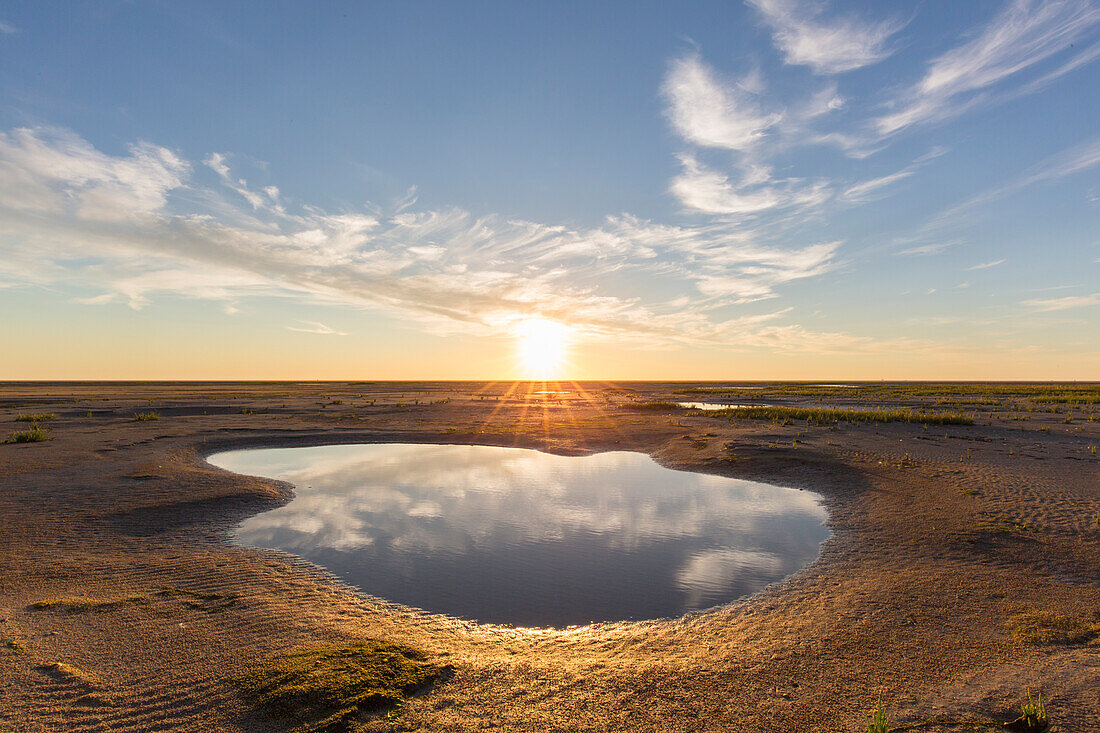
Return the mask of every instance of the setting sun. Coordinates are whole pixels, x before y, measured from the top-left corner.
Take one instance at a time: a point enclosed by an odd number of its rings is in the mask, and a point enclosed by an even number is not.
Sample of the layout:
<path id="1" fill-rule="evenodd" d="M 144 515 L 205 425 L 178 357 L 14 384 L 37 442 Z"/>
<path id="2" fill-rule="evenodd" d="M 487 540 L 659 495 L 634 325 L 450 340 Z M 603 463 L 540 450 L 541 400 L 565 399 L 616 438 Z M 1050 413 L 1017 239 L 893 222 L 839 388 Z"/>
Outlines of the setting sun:
<path id="1" fill-rule="evenodd" d="M 540 318 L 530 318 L 519 323 L 515 330 L 519 360 L 525 379 L 548 379 L 560 377 L 564 366 L 569 343 L 570 329 L 562 324 Z"/>

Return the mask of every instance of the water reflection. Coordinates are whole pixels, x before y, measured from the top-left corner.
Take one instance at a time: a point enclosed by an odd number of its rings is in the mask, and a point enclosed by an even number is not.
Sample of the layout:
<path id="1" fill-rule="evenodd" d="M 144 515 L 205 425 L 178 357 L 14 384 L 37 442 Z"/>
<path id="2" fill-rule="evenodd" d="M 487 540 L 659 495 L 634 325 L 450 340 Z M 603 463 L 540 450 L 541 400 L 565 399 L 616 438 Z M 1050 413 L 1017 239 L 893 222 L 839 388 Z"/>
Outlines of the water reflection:
<path id="1" fill-rule="evenodd" d="M 716 403 L 714 402 L 678 402 L 677 406 L 687 409 L 694 409 L 708 411 L 731 409 L 742 409 L 752 407 L 769 407 L 773 405 L 760 403 L 750 405 L 749 404 Z"/>
<path id="2" fill-rule="evenodd" d="M 639 453 L 617 452 L 581 457 L 552 456 L 532 450 L 462 445 L 374 444 L 235 451 L 210 456 L 210 463 L 233 472 L 278 478 L 295 484 L 296 497 L 288 505 L 245 520 L 234 536 L 244 544 L 288 551 L 323 566 L 371 594 L 416 607 L 482 621 L 532 626 L 559 626 L 594 621 L 669 617 L 733 600 L 788 575 L 816 556 L 819 544 L 827 535 L 825 513 L 814 494 L 753 482 L 666 469 Z"/>

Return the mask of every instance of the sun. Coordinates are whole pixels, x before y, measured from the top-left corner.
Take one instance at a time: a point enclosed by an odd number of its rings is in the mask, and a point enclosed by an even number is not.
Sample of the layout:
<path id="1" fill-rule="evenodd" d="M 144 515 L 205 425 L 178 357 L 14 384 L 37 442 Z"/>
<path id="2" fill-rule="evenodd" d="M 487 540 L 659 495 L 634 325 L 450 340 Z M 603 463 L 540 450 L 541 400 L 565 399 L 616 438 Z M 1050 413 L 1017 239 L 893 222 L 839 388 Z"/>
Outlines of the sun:
<path id="1" fill-rule="evenodd" d="M 563 324 L 540 318 L 528 318 L 518 323 L 514 331 L 517 342 L 517 352 L 524 379 L 547 380 L 561 377 L 560 371 L 564 368 L 571 334 L 571 330 Z"/>

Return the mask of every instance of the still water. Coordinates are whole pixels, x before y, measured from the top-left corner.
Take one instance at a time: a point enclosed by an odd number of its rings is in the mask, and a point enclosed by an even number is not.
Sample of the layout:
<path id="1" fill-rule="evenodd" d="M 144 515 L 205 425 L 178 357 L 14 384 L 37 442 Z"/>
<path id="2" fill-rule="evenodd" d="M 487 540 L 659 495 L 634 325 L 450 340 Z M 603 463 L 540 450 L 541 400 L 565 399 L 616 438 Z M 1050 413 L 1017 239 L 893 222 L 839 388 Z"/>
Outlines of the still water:
<path id="1" fill-rule="evenodd" d="M 299 448 L 238 450 L 211 455 L 208 462 L 225 470 L 292 482 L 296 497 L 285 506 L 246 519 L 234 533 L 240 543 L 290 552 L 324 567 L 367 593 L 414 607 L 480 621 L 525 626 L 561 626 L 599 621 L 672 617 L 735 600 L 788 575 L 815 558 L 826 535 L 826 514 L 816 494 L 754 482 L 666 469 L 639 452 L 614 452 L 578 457 L 557 456 L 526 449 L 457 445 L 409 444 L 360 444 Z"/>
<path id="2" fill-rule="evenodd" d="M 756 404 L 752 405 L 746 404 L 715 403 L 711 402 L 680 402 L 676 404 L 681 408 L 690 409 L 694 409 L 706 411 L 710 411 L 730 409 L 741 409 L 751 407 L 769 407 L 772 405 L 764 404 Z"/>

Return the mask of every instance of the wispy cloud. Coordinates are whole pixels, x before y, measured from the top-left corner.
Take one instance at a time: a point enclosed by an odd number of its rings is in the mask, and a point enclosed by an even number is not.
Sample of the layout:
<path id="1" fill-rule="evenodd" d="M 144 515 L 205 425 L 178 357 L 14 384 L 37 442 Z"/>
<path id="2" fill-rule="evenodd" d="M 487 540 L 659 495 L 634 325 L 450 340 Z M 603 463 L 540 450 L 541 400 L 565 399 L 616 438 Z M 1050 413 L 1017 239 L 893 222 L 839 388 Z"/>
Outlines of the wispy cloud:
<path id="1" fill-rule="evenodd" d="M 337 331 L 323 323 L 314 321 L 300 320 L 296 322 L 303 325 L 298 326 L 288 325 L 286 329 L 292 331 L 312 334 L 346 336 L 346 332 Z"/>
<path id="2" fill-rule="evenodd" d="M 936 215 L 935 223 L 941 224 L 953 220 L 960 214 L 975 207 L 998 200 L 1030 186 L 1067 177 L 1091 168 L 1100 164 L 1100 136 L 1048 157 L 1007 183 L 988 190 L 970 198 Z"/>
<path id="3" fill-rule="evenodd" d="M 1004 258 L 978 264 L 965 268 L 966 271 L 972 271 L 988 269 L 1002 264 L 1006 261 Z"/>
<path id="4" fill-rule="evenodd" d="M 838 198 L 844 202 L 860 205 L 879 200 L 890 194 L 889 189 L 897 183 L 913 176 L 922 168 L 946 153 L 948 149 L 941 146 L 936 146 L 914 159 L 909 165 L 895 172 L 849 185 L 842 192 Z"/>
<path id="5" fill-rule="evenodd" d="M 964 322 L 964 318 L 957 316 L 924 316 L 920 317 L 909 317 L 906 322 L 913 325 L 926 326 L 938 326 L 953 325 Z"/>
<path id="6" fill-rule="evenodd" d="M 686 140 L 699 146 L 738 150 L 747 150 L 756 144 L 782 117 L 780 113 L 762 111 L 759 104 L 760 78 L 754 74 L 731 82 L 720 81 L 715 71 L 703 62 L 696 53 L 673 60 L 662 90 L 669 104 L 667 114 L 675 130 Z"/>
<path id="7" fill-rule="evenodd" d="M 698 150 L 680 155 L 681 171 L 670 183 L 669 190 L 689 211 L 729 218 L 742 218 L 768 212 L 819 207 L 834 195 L 826 181 L 792 177 L 777 178 L 767 160 L 772 152 L 765 143 L 779 138 L 772 134 L 790 137 L 808 120 L 822 115 L 843 104 L 833 85 L 822 90 L 794 113 L 778 110 L 765 111 L 756 100 L 764 84 L 756 73 L 734 80 L 724 80 L 695 53 L 673 60 L 664 83 L 663 92 L 668 104 L 666 112 L 674 130 L 690 145 L 700 148 L 718 148 L 733 152 L 737 161 L 728 172 L 719 171 L 701 162 Z"/>
<path id="8" fill-rule="evenodd" d="M 1100 8 L 1087 0 L 1015 0 L 970 40 L 931 61 L 922 79 L 899 94 L 892 104 L 892 110 L 873 121 L 878 135 L 890 135 L 913 125 L 949 119 L 986 100 L 984 91 L 1067 49 L 1100 21 Z M 1068 73 L 1084 62 L 1065 64 L 1056 74 Z M 1089 59 L 1095 56 L 1091 48 L 1084 52 Z M 1045 84 L 1058 77 L 1047 74 Z"/>
<path id="9" fill-rule="evenodd" d="M 33 212 L 69 213 L 82 220 L 99 222 L 145 219 L 164 207 L 168 192 L 181 186 L 191 167 L 168 149 L 143 143 L 131 144 L 128 157 L 115 157 L 101 153 L 84 140 L 66 131 L 17 129 L 9 133 L 0 132 L 0 159 L 6 166 L 0 179 L 0 197 L 8 207 Z"/>
<path id="10" fill-rule="evenodd" d="M 670 191 L 689 209 L 709 214 L 735 216 L 793 207 L 808 208 L 819 206 L 830 198 L 832 192 L 824 182 L 808 183 L 799 179 L 772 181 L 770 168 L 760 166 L 748 166 L 737 172 L 737 178 L 721 174 L 702 165 L 692 155 L 681 156 L 682 172 L 670 183 Z"/>
<path id="11" fill-rule="evenodd" d="M 811 242 L 799 247 L 765 246 L 737 225 L 718 221 L 692 227 L 663 225 L 629 216 L 609 217 L 601 227 L 577 229 L 493 216 L 478 217 L 460 209 L 326 212 L 311 206 L 288 206 L 273 185 L 254 189 L 232 171 L 229 155 L 210 155 L 197 167 L 167 149 L 147 143 L 132 144 L 127 154 L 112 157 L 67 131 L 19 129 L 0 135 L 0 282 L 67 284 L 86 293 L 85 303 L 121 302 L 138 309 L 161 293 L 215 300 L 232 309 L 242 298 L 261 295 L 382 309 L 441 332 L 505 333 L 516 320 L 535 315 L 570 323 L 583 334 L 635 339 L 651 343 L 702 343 L 735 347 L 774 343 L 786 336 L 803 340 L 783 347 L 796 350 L 831 343 L 866 349 L 878 348 L 873 340 L 803 331 L 783 308 L 757 315 L 730 314 L 731 305 L 775 297 L 783 284 L 820 275 L 834 266 L 839 242 Z M 291 327 L 319 332 L 320 324 L 308 323 Z M 661 282 L 661 297 L 654 296 L 653 280 Z M 639 285 L 632 294 L 622 288 L 633 281 Z"/>
<path id="12" fill-rule="evenodd" d="M 884 189 L 913 175 L 915 171 L 911 169 L 905 169 L 898 172 L 852 185 L 845 189 L 841 195 L 842 199 L 855 203 L 864 203 L 879 199 L 884 195 Z"/>
<path id="13" fill-rule="evenodd" d="M 10 35 L 15 33 L 19 30 L 15 26 L 7 22 L 0 21 L 0 34 Z"/>
<path id="14" fill-rule="evenodd" d="M 849 71 L 880 62 L 893 52 L 887 47 L 887 41 L 906 24 L 897 20 L 870 22 L 853 16 L 834 18 L 824 18 L 824 6 L 819 2 L 808 2 L 801 0 L 746 0 L 748 5 L 755 7 L 772 32 L 775 45 L 784 55 L 787 64 L 808 66 L 817 74 L 834 74 Z"/>
<path id="15" fill-rule="evenodd" d="M 952 240 L 948 241 L 940 241 L 908 248 L 898 252 L 899 255 L 916 256 L 925 256 L 938 254 L 961 243 L 961 240 Z"/>
<path id="16" fill-rule="evenodd" d="M 1033 299 L 1022 301 L 1023 304 L 1041 311 L 1058 311 L 1100 305 L 1100 292 L 1089 295 L 1081 296 L 1067 296 L 1059 298 L 1047 299 Z"/>

